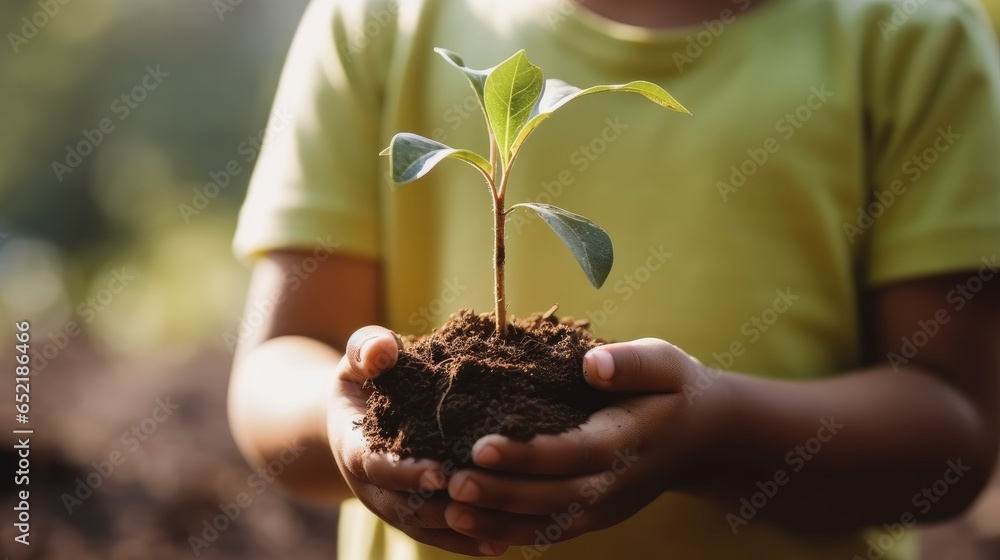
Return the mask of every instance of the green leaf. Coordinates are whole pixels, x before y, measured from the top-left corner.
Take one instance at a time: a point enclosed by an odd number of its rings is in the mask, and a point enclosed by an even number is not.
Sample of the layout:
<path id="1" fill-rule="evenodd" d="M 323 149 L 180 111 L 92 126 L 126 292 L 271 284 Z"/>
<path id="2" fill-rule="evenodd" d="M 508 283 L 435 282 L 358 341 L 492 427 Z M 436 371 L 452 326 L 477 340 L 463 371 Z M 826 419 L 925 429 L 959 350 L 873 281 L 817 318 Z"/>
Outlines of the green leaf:
<path id="1" fill-rule="evenodd" d="M 379 155 L 389 155 L 391 159 L 392 181 L 397 184 L 402 184 L 411 182 L 423 176 L 442 160 L 449 157 L 461 160 L 472 165 L 477 168 L 488 178 L 491 173 L 491 167 L 489 162 L 478 154 L 469 150 L 455 149 L 436 141 L 412 133 L 398 133 L 392 139 L 389 147 L 382 151 Z"/>
<path id="2" fill-rule="evenodd" d="M 619 85 L 600 85 L 587 88 L 582 90 L 561 80 L 555 79 L 546 79 L 542 93 L 531 112 L 529 120 L 520 131 L 512 146 L 512 150 L 516 152 L 531 133 L 546 119 L 559 108 L 571 101 L 590 94 L 604 92 L 628 92 L 637 93 L 664 107 L 686 114 L 690 114 L 688 110 L 673 98 L 670 94 L 660 87 L 647 81 L 635 81 Z"/>
<path id="3" fill-rule="evenodd" d="M 591 284 L 598 289 L 604 284 L 612 268 L 614 257 L 613 246 L 610 236 L 596 224 L 588 219 L 555 206 L 537 203 L 521 203 L 513 205 L 511 209 L 518 207 L 527 207 L 535 211 L 550 227 L 568 247 L 580 265 Z"/>
<path id="4" fill-rule="evenodd" d="M 484 91 L 487 78 L 494 68 L 482 70 L 472 69 L 466 66 L 461 56 L 453 52 L 443 48 L 435 48 L 434 51 L 444 58 L 450 64 L 465 74 L 473 89 L 476 93 L 481 106 L 485 112 Z"/>
<path id="5" fill-rule="evenodd" d="M 495 136 L 502 162 L 506 164 L 512 159 L 515 140 L 530 117 L 532 110 L 542 91 L 544 83 L 541 69 L 529 62 L 523 49 L 493 69 L 485 81 L 484 95 L 487 118 Z"/>

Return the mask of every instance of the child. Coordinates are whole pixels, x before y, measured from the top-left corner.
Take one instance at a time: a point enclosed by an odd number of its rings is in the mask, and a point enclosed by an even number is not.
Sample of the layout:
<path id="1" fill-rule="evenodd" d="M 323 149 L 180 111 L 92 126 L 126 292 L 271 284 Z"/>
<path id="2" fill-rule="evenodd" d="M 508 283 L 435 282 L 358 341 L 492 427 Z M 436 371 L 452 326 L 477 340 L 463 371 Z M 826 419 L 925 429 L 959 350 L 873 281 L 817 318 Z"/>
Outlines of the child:
<path id="1" fill-rule="evenodd" d="M 912 525 L 953 517 L 970 504 L 989 477 L 996 456 L 1000 313 L 996 252 L 1000 246 L 1000 69 L 996 43 L 978 7 L 958 0 L 895 4 L 885 0 L 589 0 L 584 4 L 536 0 L 314 0 L 291 49 L 274 108 L 293 115 L 294 127 L 270 139 L 255 170 L 236 236 L 236 252 L 255 263 L 247 309 L 266 309 L 263 323 L 241 342 L 231 382 L 230 415 L 234 436 L 251 464 L 268 464 L 293 442 L 307 450 L 284 468 L 283 483 L 305 496 L 341 502 L 340 558 L 440 558 L 504 554 L 511 558 L 913 559 Z M 548 75 L 581 86 L 645 79 L 663 86 L 695 115 L 680 116 L 632 96 L 595 96 L 568 105 L 533 135 L 510 183 L 509 201 L 552 202 L 600 222 L 616 242 L 616 265 L 605 288 L 594 292 L 540 221 L 515 213 L 507 227 L 507 291 L 511 314 L 523 315 L 561 303 L 561 312 L 588 318 L 600 337 L 622 341 L 589 352 L 582 372 L 591 384 L 621 397 L 580 429 L 519 444 L 493 434 L 476 442 L 471 455 L 479 469 L 447 473 L 440 464 L 370 454 L 353 423 L 365 409 L 362 381 L 392 366 L 398 350 L 392 332 L 427 332 L 460 307 L 491 307 L 491 227 L 486 189 L 466 166 L 445 163 L 417 184 L 392 187 L 378 154 L 397 130 L 419 133 L 453 146 L 486 152 L 486 136 L 474 95 L 463 77 L 432 52 L 436 45 L 460 53 L 471 68 L 488 68 L 522 48 Z"/>

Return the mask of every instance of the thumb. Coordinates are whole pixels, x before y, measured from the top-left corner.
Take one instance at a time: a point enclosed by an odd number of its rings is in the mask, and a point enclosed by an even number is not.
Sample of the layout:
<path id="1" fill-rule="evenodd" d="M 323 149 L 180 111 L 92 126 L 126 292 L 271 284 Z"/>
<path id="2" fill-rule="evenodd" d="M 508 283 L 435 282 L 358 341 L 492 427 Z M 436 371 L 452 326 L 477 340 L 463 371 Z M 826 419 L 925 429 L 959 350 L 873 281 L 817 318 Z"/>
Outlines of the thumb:
<path id="1" fill-rule="evenodd" d="M 395 366 L 398 357 L 398 353 L 402 348 L 401 340 L 391 331 L 381 326 L 366 326 L 354 332 L 347 343 L 346 354 L 351 375 L 362 381 L 375 377 Z"/>
<path id="2" fill-rule="evenodd" d="M 680 392 L 685 383 L 695 377 L 705 366 L 679 348 L 661 339 L 647 338 L 623 343 L 613 343 L 600 346 L 589 351 L 584 358 L 584 374 L 587 381 L 596 388 L 607 391 L 636 392 Z"/>

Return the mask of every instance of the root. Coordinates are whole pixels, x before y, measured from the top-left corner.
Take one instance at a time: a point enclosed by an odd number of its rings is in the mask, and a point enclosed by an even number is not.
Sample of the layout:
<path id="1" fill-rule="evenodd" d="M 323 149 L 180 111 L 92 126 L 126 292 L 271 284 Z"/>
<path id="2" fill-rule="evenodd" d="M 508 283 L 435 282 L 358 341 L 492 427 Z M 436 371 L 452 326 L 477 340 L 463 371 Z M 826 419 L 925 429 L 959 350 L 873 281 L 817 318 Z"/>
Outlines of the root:
<path id="1" fill-rule="evenodd" d="M 453 381 L 455 376 L 454 372 L 449 376 L 448 385 L 440 399 L 436 409 L 436 418 L 442 440 L 444 442 L 445 436 L 441 419 L 441 413 L 443 406 L 445 400 L 452 387 Z"/>
<path id="2" fill-rule="evenodd" d="M 558 309 L 559 305 L 560 304 L 556 303 L 547 311 L 543 314 L 542 318 L 543 320 L 547 320 L 551 318 L 555 313 Z"/>

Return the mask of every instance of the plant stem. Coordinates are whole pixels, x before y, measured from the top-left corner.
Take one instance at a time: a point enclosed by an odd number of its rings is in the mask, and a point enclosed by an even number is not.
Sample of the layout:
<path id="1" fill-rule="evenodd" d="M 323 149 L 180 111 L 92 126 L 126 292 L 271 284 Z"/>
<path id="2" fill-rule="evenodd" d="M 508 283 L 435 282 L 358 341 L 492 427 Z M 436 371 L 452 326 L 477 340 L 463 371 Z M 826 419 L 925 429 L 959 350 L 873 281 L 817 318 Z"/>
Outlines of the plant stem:
<path id="1" fill-rule="evenodd" d="M 496 333 L 498 337 L 505 338 L 507 330 L 504 269 L 505 259 L 505 231 L 506 213 L 504 209 L 504 194 L 507 171 L 500 166 L 499 148 L 491 128 L 489 132 L 490 148 L 490 162 L 493 174 L 490 184 L 493 197 L 494 227 L 494 273 L 495 315 Z"/>
<path id="2" fill-rule="evenodd" d="M 495 284 L 495 310 L 496 332 L 500 338 L 506 337 L 507 326 L 504 271 L 505 257 L 505 245 L 504 241 L 506 216 L 503 198 L 499 197 L 494 200 L 494 262 Z"/>

